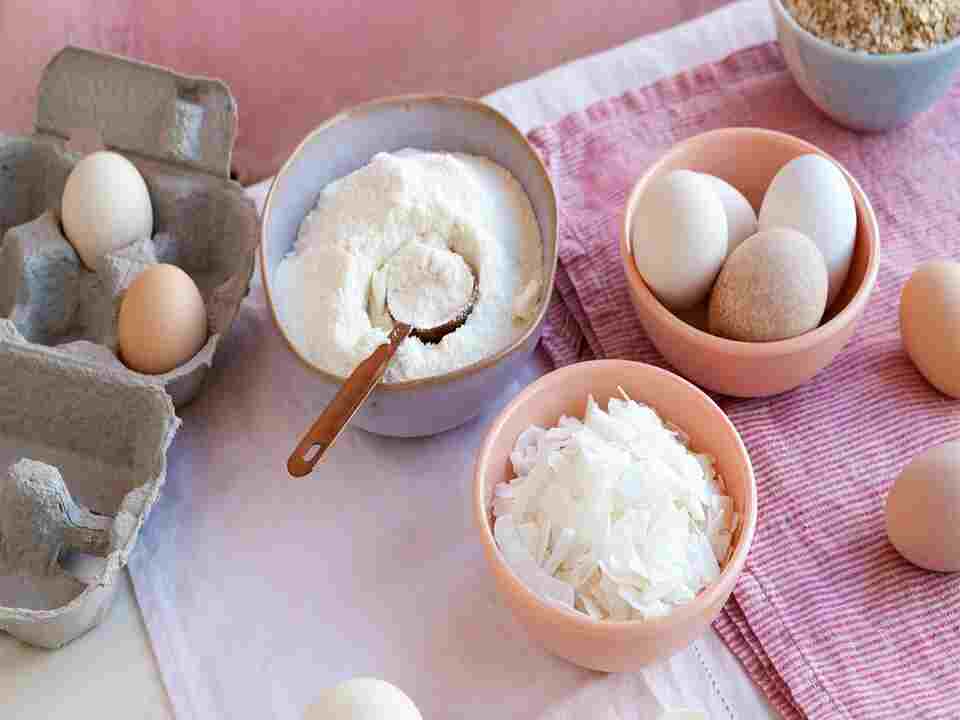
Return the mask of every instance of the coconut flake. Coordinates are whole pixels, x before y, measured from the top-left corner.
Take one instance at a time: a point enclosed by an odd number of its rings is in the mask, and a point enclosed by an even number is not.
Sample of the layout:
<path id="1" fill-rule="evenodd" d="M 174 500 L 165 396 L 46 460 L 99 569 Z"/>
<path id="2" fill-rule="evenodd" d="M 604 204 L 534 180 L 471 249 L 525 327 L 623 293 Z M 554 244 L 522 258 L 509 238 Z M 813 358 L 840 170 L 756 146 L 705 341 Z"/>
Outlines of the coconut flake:
<path id="1" fill-rule="evenodd" d="M 576 538 L 576 533 L 572 528 L 563 527 L 558 534 L 552 549 L 543 567 L 546 572 L 552 575 L 556 573 L 562 564 L 566 560 L 574 546 Z"/>
<path id="2" fill-rule="evenodd" d="M 643 619 L 665 615 L 669 612 L 669 607 L 663 602 L 658 599 L 647 599 L 644 594 L 631 587 L 620 587 L 617 592 L 623 600 Z"/>
<path id="3" fill-rule="evenodd" d="M 688 544 L 687 565 L 687 576 L 689 586 L 695 588 L 703 587 L 713 582 L 718 578 L 721 571 L 720 566 L 709 541 L 702 533 L 696 533 L 694 541 Z"/>
<path id="4" fill-rule="evenodd" d="M 712 457 L 690 451 L 682 431 L 663 422 L 653 409 L 633 401 L 623 392 L 623 399 L 611 398 L 605 411 L 589 396 L 583 421 L 563 415 L 554 428 L 530 427 L 521 434 L 510 457 L 517 477 L 509 485 L 499 484 L 494 491 L 494 513 L 498 520 L 511 518 L 513 533 L 502 533 L 524 553 L 503 551 L 526 568 L 520 575 L 532 574 L 543 596 L 557 598 L 594 618 L 622 620 L 657 617 L 690 600 L 707 585 L 715 581 L 728 554 L 737 519 L 732 500 L 723 495 Z M 544 585 L 543 575 L 560 585 Z"/>
<path id="5" fill-rule="evenodd" d="M 549 482 L 553 471 L 543 463 L 538 463 L 525 478 L 523 482 L 515 485 L 512 511 L 519 519 L 523 517 L 530 503 Z"/>
<path id="6" fill-rule="evenodd" d="M 577 601 L 580 606 L 576 609 L 580 609 L 592 618 L 598 620 L 603 618 L 605 614 L 604 610 L 596 603 L 590 595 L 582 594 L 577 594 Z"/>
<path id="7" fill-rule="evenodd" d="M 539 551 L 541 529 L 534 521 L 517 526 L 518 531 L 525 542 L 527 548 L 534 560 L 537 560 L 537 554 Z"/>
<path id="8" fill-rule="evenodd" d="M 732 537 L 732 530 L 735 526 L 736 516 L 732 499 L 724 496 L 715 496 L 707 507 L 707 520 L 704 528 L 713 550 L 714 555 L 718 562 L 723 562 L 727 555 Z"/>
<path id="9" fill-rule="evenodd" d="M 511 516 L 507 515 L 496 519 L 494 526 L 495 538 L 509 565 L 525 585 L 541 596 L 565 606 L 574 607 L 574 589 L 569 585 L 553 577 L 542 569 L 534 560 L 516 529 Z"/>
<path id="10" fill-rule="evenodd" d="M 539 506 L 541 510 L 550 520 L 553 526 L 563 528 L 574 526 L 577 521 L 577 508 L 569 490 L 559 483 L 546 486 L 539 501 Z"/>
<path id="11" fill-rule="evenodd" d="M 599 565 L 593 557 L 591 552 L 587 551 L 582 554 L 580 558 L 573 566 L 570 572 L 570 582 L 574 587 L 579 588 L 587 584 L 590 579 L 599 568 Z"/>
<path id="12" fill-rule="evenodd" d="M 512 465 L 517 476 L 522 477 L 528 474 L 539 459 L 540 445 L 546 430 L 537 426 L 530 426 L 521 433 L 510 456 Z"/>
<path id="13" fill-rule="evenodd" d="M 537 519 L 540 524 L 540 531 L 539 542 L 536 555 L 535 557 L 538 565 L 542 567 L 547 557 L 547 551 L 550 542 L 552 529 L 552 523 L 549 517 L 544 517 L 543 513 L 538 513 Z"/>
<path id="14" fill-rule="evenodd" d="M 600 437 L 612 444 L 628 447 L 634 442 L 637 436 L 637 430 L 633 425 L 616 421 L 606 412 L 599 408 L 592 395 L 588 399 L 584 422 L 586 426 Z"/>

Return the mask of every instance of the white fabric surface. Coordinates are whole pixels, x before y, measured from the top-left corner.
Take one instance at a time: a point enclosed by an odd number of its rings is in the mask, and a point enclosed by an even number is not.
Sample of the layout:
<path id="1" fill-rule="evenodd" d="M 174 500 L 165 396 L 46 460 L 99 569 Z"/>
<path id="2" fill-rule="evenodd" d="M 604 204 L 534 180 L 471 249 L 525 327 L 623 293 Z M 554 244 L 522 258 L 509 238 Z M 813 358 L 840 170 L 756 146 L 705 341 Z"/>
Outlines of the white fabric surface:
<path id="1" fill-rule="evenodd" d="M 64 647 L 54 651 L 27 645 L 5 633 L 0 633 L 0 719 L 5 720 L 133 720 L 170 720 L 174 717 L 129 580 L 124 572 L 119 576 L 117 596 L 107 617 L 101 625 Z"/>
<path id="2" fill-rule="evenodd" d="M 632 675 L 604 675 L 583 671 L 532 647 L 498 599 L 477 543 L 468 504 L 474 452 L 490 419 L 503 403 L 545 370 L 542 359 L 535 356 L 491 412 L 460 429 L 424 441 L 387 439 L 348 429 L 325 463 L 309 479 L 291 480 L 284 463 L 297 438 L 321 409 L 311 397 L 311 375 L 293 359 L 272 325 L 258 276 L 201 398 L 183 413 L 185 425 L 171 453 L 170 480 L 130 566 L 135 588 L 170 698 L 179 720 L 230 718 L 296 718 L 323 687 L 355 675 L 377 675 L 405 689 L 426 717 L 624 720 L 656 717 L 663 708 L 686 707 L 702 710 L 715 720 L 775 716 L 723 643 L 711 632 L 668 661 Z M 740 48 L 774 39 L 766 0 L 744 0 L 698 20 L 570 64 L 486 97 L 525 131 L 557 119 L 592 102 L 723 57 Z M 250 187 L 250 194 L 261 204 L 269 183 Z"/>

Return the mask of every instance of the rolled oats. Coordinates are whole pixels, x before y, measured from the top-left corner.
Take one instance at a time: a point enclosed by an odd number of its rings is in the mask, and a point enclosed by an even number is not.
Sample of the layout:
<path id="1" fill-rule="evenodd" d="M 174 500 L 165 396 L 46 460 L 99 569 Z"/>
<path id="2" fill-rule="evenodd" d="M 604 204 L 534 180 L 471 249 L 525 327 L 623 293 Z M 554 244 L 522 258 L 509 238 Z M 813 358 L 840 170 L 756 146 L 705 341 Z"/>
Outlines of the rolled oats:
<path id="1" fill-rule="evenodd" d="M 855 51 L 877 54 L 912 52 L 929 49 L 949 41 L 960 34 L 960 0 L 783 0 L 785 6 L 801 26 L 813 34 L 840 47 Z"/>

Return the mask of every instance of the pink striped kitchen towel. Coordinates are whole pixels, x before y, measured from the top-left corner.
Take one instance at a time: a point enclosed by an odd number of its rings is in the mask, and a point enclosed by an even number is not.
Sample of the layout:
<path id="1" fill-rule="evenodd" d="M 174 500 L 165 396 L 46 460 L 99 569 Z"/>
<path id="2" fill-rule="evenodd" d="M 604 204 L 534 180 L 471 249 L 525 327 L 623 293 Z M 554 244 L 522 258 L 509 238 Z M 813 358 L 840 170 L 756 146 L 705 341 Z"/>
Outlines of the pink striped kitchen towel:
<path id="1" fill-rule="evenodd" d="M 877 286 L 854 339 L 826 370 L 797 390 L 772 399 L 719 400 L 743 436 L 758 475 L 760 526 L 742 578 L 715 628 L 784 717 L 816 720 L 960 718 L 960 575 L 929 574 L 904 562 L 885 539 L 883 500 L 899 470 L 916 452 L 960 435 L 960 404 L 937 393 L 922 379 L 905 356 L 898 331 L 898 293 L 908 274 L 924 259 L 960 255 L 960 84 L 943 102 L 902 130 L 868 136 L 844 130 L 819 114 L 793 83 L 775 44 L 743 50 L 725 60 L 595 105 L 530 134 L 548 166 L 560 195 L 562 235 L 556 297 L 549 314 L 543 345 L 557 366 L 592 357 L 620 357 L 665 364 L 642 332 L 629 302 L 618 253 L 618 228 L 629 187 L 648 165 L 674 143 L 702 131 L 729 126 L 757 126 L 781 130 L 809 140 L 837 157 L 859 181 L 874 205 L 881 229 L 883 259 Z"/>

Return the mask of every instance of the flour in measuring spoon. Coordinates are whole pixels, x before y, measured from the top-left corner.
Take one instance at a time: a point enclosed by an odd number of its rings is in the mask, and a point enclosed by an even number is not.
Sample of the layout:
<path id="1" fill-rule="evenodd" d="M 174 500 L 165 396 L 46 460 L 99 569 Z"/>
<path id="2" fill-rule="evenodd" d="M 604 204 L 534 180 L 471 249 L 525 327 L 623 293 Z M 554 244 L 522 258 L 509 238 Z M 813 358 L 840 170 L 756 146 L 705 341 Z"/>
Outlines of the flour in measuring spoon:
<path id="1" fill-rule="evenodd" d="M 395 321 L 409 324 L 418 329 L 438 328 L 457 321 L 468 311 L 474 291 L 474 275 L 466 261 L 458 254 L 444 248 L 435 247 L 419 242 L 408 244 L 392 257 L 386 269 L 379 272 L 386 272 L 385 282 L 371 286 L 371 305 L 377 307 L 381 314 L 386 310 Z"/>
<path id="2" fill-rule="evenodd" d="M 431 281 L 423 283 L 424 299 L 404 299 L 434 320 L 462 294 L 465 280 L 461 260 L 476 278 L 478 291 L 475 306 L 463 325 L 436 344 L 426 344 L 414 336 L 404 341 L 386 373 L 387 383 L 442 374 L 478 361 L 507 347 L 527 330 L 540 304 L 543 279 L 542 247 L 538 225 L 528 198 L 511 173 L 491 161 L 477 156 L 404 150 L 376 155 L 368 165 L 327 185 L 301 225 L 294 249 L 279 265 L 275 277 L 278 316 L 288 336 L 305 357 L 331 373 L 344 376 L 386 339 L 394 323 L 386 307 L 390 291 L 409 293 L 411 281 L 426 271 Z"/>

